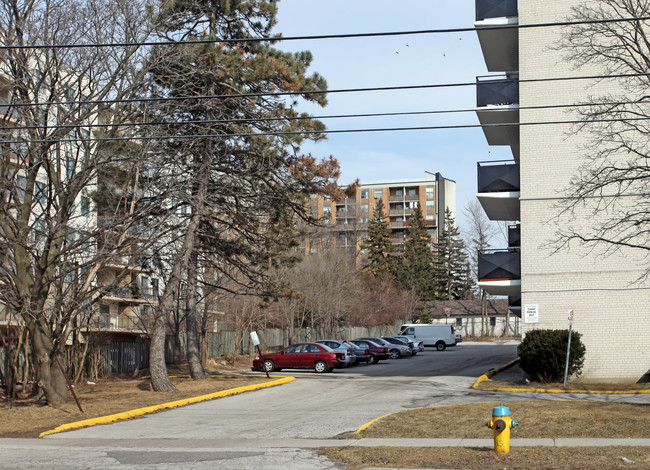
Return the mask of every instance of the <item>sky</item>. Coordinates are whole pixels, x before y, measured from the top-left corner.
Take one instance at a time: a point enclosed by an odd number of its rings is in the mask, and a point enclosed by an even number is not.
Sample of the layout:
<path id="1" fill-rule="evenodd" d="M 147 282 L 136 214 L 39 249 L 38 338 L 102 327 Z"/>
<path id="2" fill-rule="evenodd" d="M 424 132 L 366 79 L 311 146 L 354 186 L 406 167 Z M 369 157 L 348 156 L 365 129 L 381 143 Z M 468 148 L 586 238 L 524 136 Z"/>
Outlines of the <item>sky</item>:
<path id="1" fill-rule="evenodd" d="M 328 89 L 337 89 L 475 82 L 476 77 L 487 73 L 476 32 L 383 37 L 287 41 L 279 42 L 276 47 L 288 51 L 310 50 L 314 58 L 309 72 L 318 72 L 328 81 Z M 489 147 L 480 127 L 467 129 L 406 131 L 330 134 L 324 142 L 306 144 L 302 149 L 318 157 L 333 156 L 339 160 L 342 173 L 338 183 L 347 184 L 359 178 L 362 184 L 425 178 L 424 172 L 438 173 L 457 182 L 457 223 L 461 230 L 467 225 L 462 210 L 476 195 L 476 167 L 478 161 L 513 159 L 509 147 Z M 279 5 L 278 24 L 274 30 L 286 37 L 311 35 L 460 28 L 473 27 L 475 0 L 411 0 L 402 3 L 392 0 L 280 0 Z M 298 109 L 317 115 L 426 111 L 461 109 L 472 110 L 476 107 L 475 86 L 447 88 L 329 94 L 326 108 L 304 105 Z M 474 111 L 465 113 L 413 116 L 331 119 L 323 120 L 329 130 L 479 124 Z"/>

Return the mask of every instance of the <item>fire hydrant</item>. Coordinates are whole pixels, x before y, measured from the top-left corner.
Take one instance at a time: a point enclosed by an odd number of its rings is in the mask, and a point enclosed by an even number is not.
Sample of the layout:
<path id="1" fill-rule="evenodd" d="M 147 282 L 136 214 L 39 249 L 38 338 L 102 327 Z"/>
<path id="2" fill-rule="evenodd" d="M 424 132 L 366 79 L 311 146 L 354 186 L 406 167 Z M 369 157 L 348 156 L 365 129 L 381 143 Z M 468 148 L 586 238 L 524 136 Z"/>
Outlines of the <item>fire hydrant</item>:
<path id="1" fill-rule="evenodd" d="M 510 430 L 516 427 L 519 424 L 511 417 L 509 408 L 501 404 L 498 406 L 493 408 L 492 419 L 487 424 L 488 427 L 493 429 L 494 439 L 494 449 L 497 454 L 507 454 L 510 450 Z"/>

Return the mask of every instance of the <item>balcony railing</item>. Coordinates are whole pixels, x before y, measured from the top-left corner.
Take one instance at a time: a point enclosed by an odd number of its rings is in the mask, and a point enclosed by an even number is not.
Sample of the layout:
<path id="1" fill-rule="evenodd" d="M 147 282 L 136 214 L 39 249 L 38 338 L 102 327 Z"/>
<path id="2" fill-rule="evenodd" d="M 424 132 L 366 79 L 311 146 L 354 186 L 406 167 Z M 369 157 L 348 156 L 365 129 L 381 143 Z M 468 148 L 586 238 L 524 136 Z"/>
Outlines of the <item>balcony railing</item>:
<path id="1" fill-rule="evenodd" d="M 107 314 L 97 314 L 88 321 L 88 327 L 95 329 L 119 331 L 146 331 L 149 321 L 148 316 L 136 316 Z"/>
<path id="2" fill-rule="evenodd" d="M 517 0 L 476 0 L 475 4 L 476 14 L 476 20 L 479 21 L 491 18 L 513 17 L 518 16 L 518 9 Z"/>
<path id="3" fill-rule="evenodd" d="M 107 297 L 116 297 L 121 299 L 134 300 L 147 300 L 157 298 L 158 292 L 156 288 L 148 286 L 135 285 L 119 286 L 114 286 L 110 283 L 101 284 L 102 290 Z"/>
<path id="4" fill-rule="evenodd" d="M 496 281 L 521 280 L 521 258 L 519 250 L 505 250 L 501 251 L 489 250 L 490 251 L 479 252 L 478 259 L 478 273 L 479 281 Z"/>
<path id="5" fill-rule="evenodd" d="M 493 161 L 489 162 L 477 162 L 478 190 L 479 193 L 501 192 L 515 192 L 520 191 L 520 168 L 519 164 L 513 163 L 500 163 L 504 161 Z"/>
<path id="6" fill-rule="evenodd" d="M 477 107 L 495 106 L 502 105 L 515 105 L 519 103 L 519 81 L 517 75 L 509 75 L 502 78 L 498 78 L 494 76 L 481 76 L 477 77 Z"/>

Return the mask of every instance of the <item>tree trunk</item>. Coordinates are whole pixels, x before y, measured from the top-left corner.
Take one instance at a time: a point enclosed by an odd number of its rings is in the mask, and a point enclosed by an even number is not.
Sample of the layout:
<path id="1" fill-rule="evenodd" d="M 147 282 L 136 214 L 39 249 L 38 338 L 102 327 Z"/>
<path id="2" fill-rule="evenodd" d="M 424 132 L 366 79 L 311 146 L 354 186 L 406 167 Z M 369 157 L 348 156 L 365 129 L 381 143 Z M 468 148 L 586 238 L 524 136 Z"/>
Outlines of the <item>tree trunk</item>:
<path id="1" fill-rule="evenodd" d="M 37 370 L 37 382 L 39 387 L 45 395 L 48 404 L 54 407 L 58 407 L 68 402 L 68 393 L 67 384 L 64 376 L 53 357 L 53 346 L 48 335 L 39 327 L 38 323 L 32 323 L 30 329 L 33 350 L 34 360 L 38 365 Z"/>
<path id="2" fill-rule="evenodd" d="M 205 373 L 201 364 L 200 354 L 197 335 L 197 323 L 196 319 L 197 305 L 196 297 L 197 291 L 197 275 L 198 253 L 194 250 L 191 256 L 189 265 L 188 278 L 187 300 L 186 305 L 187 307 L 185 319 L 186 323 L 186 337 L 187 355 L 190 372 L 192 379 L 205 379 Z"/>

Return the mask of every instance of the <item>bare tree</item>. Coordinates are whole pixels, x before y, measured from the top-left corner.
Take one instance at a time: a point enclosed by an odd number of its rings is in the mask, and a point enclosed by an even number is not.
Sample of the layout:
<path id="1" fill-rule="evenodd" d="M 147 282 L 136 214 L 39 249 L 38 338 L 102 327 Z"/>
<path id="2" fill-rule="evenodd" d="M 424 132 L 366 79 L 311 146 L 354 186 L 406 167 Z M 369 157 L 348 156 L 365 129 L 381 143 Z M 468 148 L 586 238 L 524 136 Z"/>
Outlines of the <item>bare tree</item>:
<path id="1" fill-rule="evenodd" d="M 473 276 L 477 283 L 479 279 L 478 268 L 478 261 L 479 253 L 489 248 L 492 241 L 499 231 L 499 227 L 493 222 L 488 219 L 481 205 L 477 199 L 470 200 L 464 209 L 465 218 L 468 222 L 468 226 L 464 234 L 466 241 L 466 245 L 468 252 Z M 486 336 L 488 324 L 487 301 L 487 294 L 484 289 L 480 288 L 481 312 L 481 334 Z"/>
<path id="2" fill-rule="evenodd" d="M 568 28 L 559 45 L 566 54 L 566 58 L 577 66 L 590 65 L 599 67 L 604 75 L 629 75 L 618 79 L 620 93 L 596 97 L 576 110 L 582 121 L 574 131 L 586 133 L 590 141 L 584 146 L 584 163 L 571 181 L 561 208 L 561 215 L 567 218 L 556 240 L 556 247 L 567 247 L 573 242 L 592 248 L 600 247 L 605 255 L 630 249 L 647 259 L 650 254 L 650 172 L 649 158 L 650 126 L 647 121 L 650 114 L 650 38 L 650 22 L 645 19 L 630 20 L 630 18 L 644 18 L 650 16 L 650 0 L 598 0 L 585 2 L 574 8 L 570 21 L 585 22 Z M 624 19 L 626 21 L 604 22 L 599 20 Z M 646 262 L 645 277 L 650 273 Z"/>
<path id="3" fill-rule="evenodd" d="M 30 333 L 38 382 L 49 404 L 56 406 L 67 401 L 66 382 L 54 359 L 71 330 L 71 320 L 87 307 L 86 301 L 96 299 L 97 291 L 93 289 L 96 274 L 103 261 L 115 256 L 120 246 L 107 253 L 97 249 L 99 230 L 84 206 L 84 198 L 89 197 L 101 169 L 120 158 L 115 153 L 98 151 L 101 144 L 93 127 L 109 118 L 115 125 L 129 119 L 129 110 L 120 106 L 119 101 L 131 97 L 140 80 L 142 47 L 137 45 L 150 36 L 149 10 L 142 2 L 129 0 L 20 0 L 0 3 L 0 44 L 10 47 L 0 55 L 0 90 L 3 100 L 0 139 L 0 189 L 2 193 L 0 208 L 0 258 L 0 301 L 20 315 Z M 113 47 L 64 47 L 73 44 L 79 46 L 104 43 L 117 44 Z M 116 136 L 117 129 L 108 127 L 100 133 L 105 137 Z M 53 46 L 37 49 L 30 46 Z"/>

